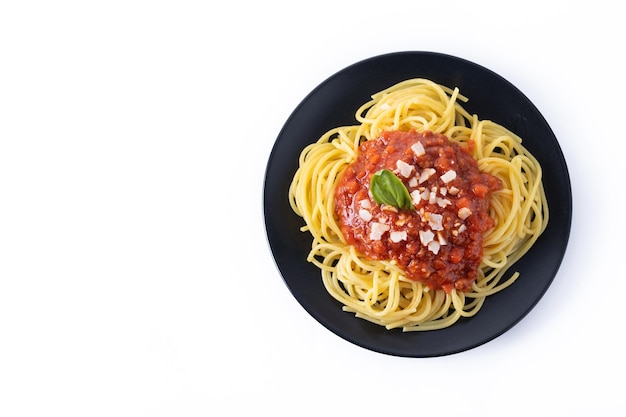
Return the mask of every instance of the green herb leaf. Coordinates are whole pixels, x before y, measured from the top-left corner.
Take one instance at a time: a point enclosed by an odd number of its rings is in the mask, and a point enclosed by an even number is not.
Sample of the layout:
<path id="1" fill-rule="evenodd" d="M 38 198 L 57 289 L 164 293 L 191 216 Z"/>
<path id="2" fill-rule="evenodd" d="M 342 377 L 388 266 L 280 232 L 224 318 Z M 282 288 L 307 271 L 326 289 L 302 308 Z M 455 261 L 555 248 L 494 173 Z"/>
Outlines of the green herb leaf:
<path id="1" fill-rule="evenodd" d="M 390 205 L 400 209 L 413 209 L 414 207 L 407 189 L 400 179 L 391 171 L 384 169 L 375 173 L 372 177 L 370 184 L 370 190 L 376 203 Z"/>

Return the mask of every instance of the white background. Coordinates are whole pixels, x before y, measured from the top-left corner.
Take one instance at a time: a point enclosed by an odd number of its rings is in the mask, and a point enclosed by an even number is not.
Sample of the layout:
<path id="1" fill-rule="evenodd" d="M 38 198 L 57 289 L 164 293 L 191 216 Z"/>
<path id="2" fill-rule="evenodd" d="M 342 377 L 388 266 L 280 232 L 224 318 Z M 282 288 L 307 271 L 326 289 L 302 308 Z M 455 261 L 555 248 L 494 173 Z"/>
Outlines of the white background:
<path id="1" fill-rule="evenodd" d="M 0 416 L 185 416 L 278 414 L 305 415 L 617 416 L 626 414 L 623 270 L 624 209 L 622 205 L 624 124 L 624 25 L 619 2 L 523 1 L 416 1 L 220 2 L 217 1 L 7 1 L 0 3 Z M 430 359 L 397 358 L 361 349 L 328 332 L 303 310 L 284 285 L 267 246 L 262 209 L 263 175 L 275 139 L 292 110 L 319 83 L 351 63 L 379 54 L 407 50 L 435 51 L 455 55 L 486 66 L 511 81 L 533 101 L 555 131 L 569 166 L 573 190 L 574 212 L 570 244 L 558 274 L 544 298 L 521 323 L 494 341 L 465 353 Z"/>

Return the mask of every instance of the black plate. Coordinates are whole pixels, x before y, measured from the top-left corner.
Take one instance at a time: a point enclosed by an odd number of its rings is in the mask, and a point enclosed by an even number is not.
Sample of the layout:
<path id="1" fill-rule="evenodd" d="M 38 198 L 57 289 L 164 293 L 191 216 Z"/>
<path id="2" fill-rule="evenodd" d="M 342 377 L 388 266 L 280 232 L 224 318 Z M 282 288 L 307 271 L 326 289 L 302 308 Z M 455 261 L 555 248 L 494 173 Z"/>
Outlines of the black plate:
<path id="1" fill-rule="evenodd" d="M 335 334 L 361 347 L 385 354 L 408 357 L 429 357 L 458 353 L 483 344 L 502 334 L 521 320 L 540 300 L 552 282 L 563 259 L 570 233 L 572 210 L 571 186 L 567 167 L 560 147 L 551 129 L 539 111 L 521 91 L 500 76 L 481 66 L 460 58 L 432 52 L 400 52 L 373 57 L 349 66 L 327 79 L 309 94 L 292 113 L 279 134 L 268 161 L 264 186 L 264 209 L 267 238 L 277 266 L 292 294 L 310 315 Z M 333 127 L 357 124 L 354 115 L 359 106 L 368 101 L 371 95 L 398 82 L 415 77 L 427 78 L 449 87 L 459 87 L 461 93 L 470 100 L 463 106 L 481 119 L 490 119 L 505 126 L 522 137 L 525 145 L 539 161 L 544 171 L 544 184 L 551 216 L 547 229 L 529 252 L 513 268 L 522 274 L 515 284 L 503 291 L 487 298 L 483 307 L 474 318 L 461 320 L 448 328 L 436 331 L 404 333 L 398 329 L 390 331 L 342 311 L 341 305 L 325 292 L 319 269 L 305 260 L 312 244 L 310 234 L 298 231 L 304 221 L 293 213 L 288 202 L 288 188 L 296 169 L 300 151 Z"/>

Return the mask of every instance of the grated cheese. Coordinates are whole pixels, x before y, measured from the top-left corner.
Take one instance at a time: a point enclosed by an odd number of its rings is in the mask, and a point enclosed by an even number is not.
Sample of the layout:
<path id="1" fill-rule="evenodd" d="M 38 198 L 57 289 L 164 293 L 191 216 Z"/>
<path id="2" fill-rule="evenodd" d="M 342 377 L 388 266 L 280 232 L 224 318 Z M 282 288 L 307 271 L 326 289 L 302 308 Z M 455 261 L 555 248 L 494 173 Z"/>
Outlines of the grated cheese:
<path id="1" fill-rule="evenodd" d="M 441 180 L 445 183 L 448 183 L 456 178 L 457 175 L 455 171 L 453 170 L 448 170 L 447 172 L 440 176 Z"/>
<path id="2" fill-rule="evenodd" d="M 466 207 L 463 207 L 458 210 L 458 217 L 462 219 L 463 220 L 467 219 L 472 213 L 470 209 Z"/>
<path id="3" fill-rule="evenodd" d="M 420 230 L 419 234 L 422 245 L 427 246 L 434 238 L 434 234 L 432 231 L 428 230 Z"/>
<path id="4" fill-rule="evenodd" d="M 361 218 L 362 219 L 367 222 L 369 222 L 372 218 L 373 217 L 370 211 L 369 211 L 365 209 L 360 209 L 358 213 Z"/>
<path id="5" fill-rule="evenodd" d="M 436 201 L 439 206 L 443 208 L 447 207 L 446 206 L 451 204 L 451 201 L 445 198 L 443 198 L 437 197 Z"/>
<path id="6" fill-rule="evenodd" d="M 419 156 L 423 156 L 425 154 L 425 150 L 421 142 L 416 142 L 415 144 L 411 146 L 411 148 L 415 155 L 419 157 Z"/>
<path id="7" fill-rule="evenodd" d="M 389 230 L 390 230 L 390 226 L 388 225 L 376 222 L 372 222 L 371 225 L 370 239 L 373 240 L 379 240 L 381 239 L 383 234 Z"/>
<path id="8" fill-rule="evenodd" d="M 432 213 L 428 213 L 427 219 L 430 227 L 431 227 L 431 229 L 436 231 L 439 230 L 443 230 L 443 216 L 440 214 Z"/>
<path id="9" fill-rule="evenodd" d="M 407 239 L 407 232 L 405 231 L 392 231 L 390 234 L 390 238 L 392 242 L 398 243 L 399 242 Z"/>
<path id="10" fill-rule="evenodd" d="M 420 184 L 428 180 L 432 175 L 436 173 L 436 170 L 433 168 L 427 168 L 423 170 L 420 176 L 419 181 Z"/>
<path id="11" fill-rule="evenodd" d="M 414 205 L 418 205 L 422 197 L 422 196 L 419 190 L 415 190 L 410 193 L 410 194 L 412 201 Z"/>
<path id="12" fill-rule="evenodd" d="M 430 251 L 434 254 L 437 255 L 440 249 L 440 244 L 438 241 L 432 240 L 434 241 L 429 242 L 428 246 L 427 246 Z"/>
<path id="13" fill-rule="evenodd" d="M 414 169 L 413 165 L 411 165 L 401 160 L 397 160 L 396 165 L 397 169 L 400 175 L 406 178 L 408 178 L 412 173 Z"/>

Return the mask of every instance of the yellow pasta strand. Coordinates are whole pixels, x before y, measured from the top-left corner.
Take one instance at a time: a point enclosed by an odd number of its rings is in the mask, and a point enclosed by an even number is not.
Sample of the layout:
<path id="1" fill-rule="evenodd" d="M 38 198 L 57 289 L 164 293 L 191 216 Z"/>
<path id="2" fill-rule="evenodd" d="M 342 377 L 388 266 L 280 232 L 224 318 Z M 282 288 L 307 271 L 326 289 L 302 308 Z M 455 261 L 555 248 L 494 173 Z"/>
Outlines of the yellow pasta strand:
<path id="1" fill-rule="evenodd" d="M 496 293 L 511 285 L 520 278 L 517 272 L 505 277 L 510 267 L 526 253 L 546 228 L 549 214 L 542 182 L 542 171 L 538 162 L 522 144 L 522 139 L 502 126 L 468 113 L 459 102 L 468 101 L 457 91 L 425 79 L 409 79 L 377 93 L 356 112 L 357 125 L 341 127 L 330 130 L 315 143 L 306 147 L 300 155 L 299 166 L 289 189 L 289 199 L 292 209 L 306 221 L 302 230 L 312 234 L 312 247 L 307 259 L 320 269 L 323 283 L 329 294 L 344 305 L 344 311 L 390 329 L 401 328 L 405 331 L 429 331 L 451 326 L 462 317 L 471 317 L 480 311 L 486 297 Z M 344 239 L 334 213 L 334 190 L 344 170 L 357 156 L 359 145 L 362 141 L 376 139 L 384 131 L 396 130 L 407 131 L 413 129 L 419 132 L 427 130 L 446 135 L 452 141 L 469 144 L 480 170 L 500 179 L 504 187 L 491 195 L 490 215 L 496 225 L 484 235 L 483 260 L 471 291 L 462 293 L 453 289 L 449 294 L 442 290 L 432 290 L 418 282 L 407 279 L 394 262 L 369 260 L 355 251 Z"/>

